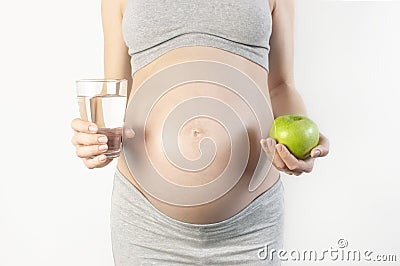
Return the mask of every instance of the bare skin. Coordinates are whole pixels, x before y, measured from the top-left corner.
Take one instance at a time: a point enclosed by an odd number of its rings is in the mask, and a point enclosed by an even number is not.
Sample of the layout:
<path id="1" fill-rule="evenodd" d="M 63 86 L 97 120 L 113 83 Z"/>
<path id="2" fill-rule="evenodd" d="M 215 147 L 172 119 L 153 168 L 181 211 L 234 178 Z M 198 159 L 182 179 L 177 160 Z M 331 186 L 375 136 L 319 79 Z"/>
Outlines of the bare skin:
<path id="1" fill-rule="evenodd" d="M 172 53 L 167 53 L 148 65 L 139 70 L 131 76 L 130 59 L 127 48 L 123 40 L 121 22 L 127 0 L 114 1 L 110 0 L 102 0 L 102 13 L 104 37 L 104 68 L 105 78 L 124 78 L 128 80 L 131 96 L 144 80 L 161 66 L 175 63 L 184 58 L 203 53 L 203 57 L 221 57 L 221 59 L 245 68 L 250 69 L 249 73 L 255 75 L 264 89 L 264 93 L 271 103 L 275 117 L 285 114 L 307 115 L 305 106 L 294 86 L 293 63 L 293 29 L 294 5 L 293 0 L 269 0 L 273 21 L 273 33 L 270 40 L 271 49 L 269 58 L 270 66 L 269 73 L 254 63 L 244 59 L 237 55 L 222 53 L 216 49 L 206 49 L 194 46 L 177 49 Z M 288 151 L 286 147 L 269 138 L 259 140 L 262 148 L 273 162 L 273 167 L 264 181 L 258 189 L 250 193 L 245 179 L 240 180 L 233 189 L 217 200 L 200 206 L 184 207 L 167 204 L 151 196 L 141 189 L 129 171 L 123 156 L 118 158 L 118 168 L 125 177 L 158 209 L 169 216 L 182 221 L 192 223 L 211 223 L 226 219 L 237 213 L 274 184 L 279 177 L 279 171 L 289 174 L 298 175 L 312 171 L 315 158 L 327 155 L 329 151 L 329 140 L 321 133 L 319 145 L 312 150 L 311 157 L 305 160 L 298 160 Z M 102 153 L 107 149 L 105 136 L 97 133 L 97 125 L 77 119 L 73 120 L 71 125 L 75 133 L 71 141 L 76 148 L 76 153 L 88 168 L 104 167 L 111 162 Z M 187 131 L 183 137 L 187 141 L 183 144 L 188 153 L 195 152 L 189 148 L 207 130 L 214 130 L 213 125 L 201 121 L 191 129 Z M 130 136 L 134 138 L 134 132 L 129 132 Z M 93 159 L 88 157 L 95 155 Z"/>

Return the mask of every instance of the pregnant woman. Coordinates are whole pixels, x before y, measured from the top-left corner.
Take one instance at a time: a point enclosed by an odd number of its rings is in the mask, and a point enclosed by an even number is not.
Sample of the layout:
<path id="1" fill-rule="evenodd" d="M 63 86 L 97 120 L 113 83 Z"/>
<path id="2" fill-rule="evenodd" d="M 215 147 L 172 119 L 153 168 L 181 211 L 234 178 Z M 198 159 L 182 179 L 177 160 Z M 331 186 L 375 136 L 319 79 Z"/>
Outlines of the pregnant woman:
<path id="1" fill-rule="evenodd" d="M 294 0 L 259 0 L 249 1 L 231 0 L 223 1 L 102 0 L 102 15 L 104 38 L 104 78 L 127 79 L 130 89 L 125 120 L 127 125 L 141 116 L 141 106 L 148 105 L 154 108 L 145 119 L 144 131 L 134 128 L 127 132 L 124 142 L 124 154 L 119 157 L 113 186 L 111 217 L 112 244 L 115 266 L 138 265 L 280 265 L 279 259 L 264 252 L 283 248 L 283 187 L 279 172 L 296 175 L 312 171 L 315 158 L 325 156 L 329 150 L 327 138 L 320 134 L 319 144 L 311 152 L 311 156 L 304 160 L 297 160 L 286 147 L 267 137 L 268 128 L 264 128 L 261 134 L 259 123 L 266 123 L 270 126 L 274 117 L 286 114 L 306 115 L 306 108 L 294 86 L 293 63 Z M 107 149 L 107 137 L 97 133 L 97 125 L 77 118 L 71 122 L 74 133 L 72 140 L 77 154 L 88 168 L 104 167 L 112 161 L 103 154 Z M 229 89 L 215 82 L 191 82 L 177 86 L 167 92 L 169 80 L 205 73 L 216 79 L 221 78 L 232 85 Z M 175 153 L 170 154 L 186 163 L 207 162 L 194 171 L 165 158 L 171 143 L 175 146 Z M 175 126 L 171 126 L 181 115 L 178 110 L 184 103 L 188 106 L 185 112 L 204 113 Z M 250 79 L 255 88 L 235 85 Z M 178 134 L 163 139 L 166 128 Z M 158 77 L 159 85 L 151 87 L 149 81 Z M 254 117 L 272 117 L 263 122 Z M 210 117 L 211 111 L 221 119 Z M 158 96 L 158 102 L 153 102 L 152 96 Z M 170 73 L 161 79 L 161 73 Z M 174 112 L 179 114 L 168 120 Z M 256 182 L 252 178 L 262 176 Z M 270 167 L 257 168 L 263 164 Z M 145 170 L 153 174 L 144 175 Z"/>

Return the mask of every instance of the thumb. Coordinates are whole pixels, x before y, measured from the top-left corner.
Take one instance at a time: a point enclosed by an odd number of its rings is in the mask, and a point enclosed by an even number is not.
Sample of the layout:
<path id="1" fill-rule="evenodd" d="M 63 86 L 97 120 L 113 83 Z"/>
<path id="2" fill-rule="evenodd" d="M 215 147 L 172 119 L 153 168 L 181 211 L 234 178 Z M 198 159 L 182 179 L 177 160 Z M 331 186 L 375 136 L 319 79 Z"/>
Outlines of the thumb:
<path id="1" fill-rule="evenodd" d="M 326 156 L 329 152 L 329 141 L 325 136 L 321 135 L 319 144 L 314 148 L 313 148 L 311 152 L 311 156 L 314 158 L 318 157 L 322 157 Z"/>
<path id="2" fill-rule="evenodd" d="M 124 134 L 125 138 L 130 139 L 134 138 L 135 134 L 134 130 L 131 128 L 124 128 Z"/>

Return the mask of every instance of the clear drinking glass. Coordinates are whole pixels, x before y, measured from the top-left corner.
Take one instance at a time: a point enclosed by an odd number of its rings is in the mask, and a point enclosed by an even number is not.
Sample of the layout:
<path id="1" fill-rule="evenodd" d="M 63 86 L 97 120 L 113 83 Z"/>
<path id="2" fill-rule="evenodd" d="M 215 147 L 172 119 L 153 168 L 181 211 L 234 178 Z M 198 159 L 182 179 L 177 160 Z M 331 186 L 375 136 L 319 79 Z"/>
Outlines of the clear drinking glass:
<path id="1" fill-rule="evenodd" d="M 115 158 L 119 156 L 121 150 L 122 132 L 124 121 L 127 97 L 127 80 L 123 79 L 82 79 L 76 81 L 77 97 L 81 119 L 95 123 L 98 127 L 98 133 L 106 135 L 108 139 L 108 149 L 104 154 L 109 158 Z"/>

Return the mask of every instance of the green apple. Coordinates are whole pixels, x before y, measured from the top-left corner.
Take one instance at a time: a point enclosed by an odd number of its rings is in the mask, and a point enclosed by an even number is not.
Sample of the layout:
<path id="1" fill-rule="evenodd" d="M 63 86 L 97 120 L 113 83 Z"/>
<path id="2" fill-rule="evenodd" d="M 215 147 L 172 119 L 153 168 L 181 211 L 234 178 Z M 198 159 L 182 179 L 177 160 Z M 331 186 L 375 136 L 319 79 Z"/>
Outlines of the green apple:
<path id="1" fill-rule="evenodd" d="M 287 147 L 292 154 L 299 159 L 304 159 L 310 156 L 310 151 L 318 144 L 319 140 L 319 133 L 317 125 L 310 119 L 304 116 L 294 115 L 283 115 L 276 118 L 273 123 L 270 129 L 270 137 L 276 139 L 278 143 L 283 144 Z"/>

